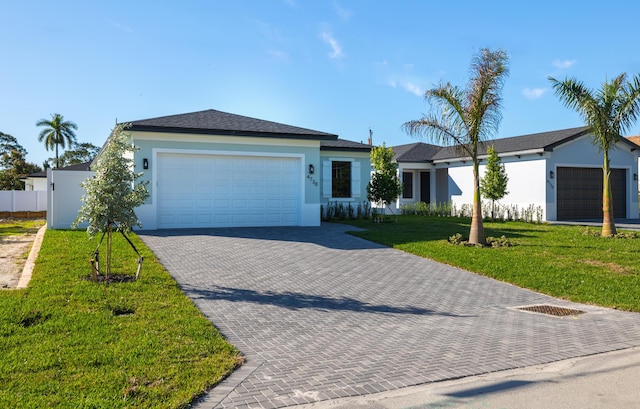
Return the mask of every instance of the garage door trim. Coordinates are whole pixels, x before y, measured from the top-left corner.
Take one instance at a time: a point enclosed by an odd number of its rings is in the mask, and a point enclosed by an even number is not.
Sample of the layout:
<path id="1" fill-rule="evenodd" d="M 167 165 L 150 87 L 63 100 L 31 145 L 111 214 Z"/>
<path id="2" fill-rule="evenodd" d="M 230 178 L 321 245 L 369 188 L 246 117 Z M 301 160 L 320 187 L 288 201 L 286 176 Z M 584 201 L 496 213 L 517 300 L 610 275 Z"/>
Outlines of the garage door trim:
<path id="1" fill-rule="evenodd" d="M 573 164 L 570 165 L 557 163 L 553 169 L 555 176 L 555 188 L 556 220 L 599 219 L 602 217 L 602 166 L 577 165 Z M 560 180 L 561 176 L 560 168 L 564 171 L 578 170 L 595 171 L 600 171 L 595 184 L 598 188 L 593 192 L 594 198 L 598 203 L 591 206 L 598 209 L 599 215 L 592 214 L 579 217 L 569 216 L 562 217 L 566 210 L 561 208 L 560 198 L 561 192 Z M 630 205 L 630 185 L 629 180 L 630 168 L 623 166 L 611 166 L 612 178 L 610 181 L 612 186 L 612 198 L 614 202 L 614 215 L 617 219 L 627 217 L 627 212 Z M 615 180 L 614 175 L 623 180 Z M 581 200 L 587 199 L 586 195 Z M 564 198 L 564 192 L 562 192 Z"/>
<path id="2" fill-rule="evenodd" d="M 248 151 L 210 150 L 180 149 L 163 148 L 154 148 L 152 151 L 152 163 L 150 164 L 152 176 L 152 207 L 159 227 L 159 221 L 158 180 L 159 163 L 158 159 L 159 155 L 168 154 L 214 156 L 244 157 L 267 158 L 274 158 L 299 159 L 299 183 L 298 187 L 299 191 L 297 209 L 298 207 L 297 224 L 302 223 L 302 209 L 305 202 L 305 180 L 304 176 L 305 162 L 305 154 L 301 153 L 268 152 Z"/>

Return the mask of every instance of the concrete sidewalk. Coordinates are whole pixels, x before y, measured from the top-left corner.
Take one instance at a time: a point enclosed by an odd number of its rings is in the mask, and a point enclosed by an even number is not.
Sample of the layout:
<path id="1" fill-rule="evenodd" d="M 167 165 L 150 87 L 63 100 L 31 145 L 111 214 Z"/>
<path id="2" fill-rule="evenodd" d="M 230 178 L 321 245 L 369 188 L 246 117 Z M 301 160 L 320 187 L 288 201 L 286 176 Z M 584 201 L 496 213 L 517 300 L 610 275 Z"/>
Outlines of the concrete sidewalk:
<path id="1" fill-rule="evenodd" d="M 322 402 L 313 404 L 296 406 L 295 409 L 444 409 L 530 409 L 534 408 L 557 409 L 627 409 L 640 408 L 640 347 L 631 349 L 560 361 L 547 364 L 471 377 L 450 381 L 439 382 L 371 395 Z"/>

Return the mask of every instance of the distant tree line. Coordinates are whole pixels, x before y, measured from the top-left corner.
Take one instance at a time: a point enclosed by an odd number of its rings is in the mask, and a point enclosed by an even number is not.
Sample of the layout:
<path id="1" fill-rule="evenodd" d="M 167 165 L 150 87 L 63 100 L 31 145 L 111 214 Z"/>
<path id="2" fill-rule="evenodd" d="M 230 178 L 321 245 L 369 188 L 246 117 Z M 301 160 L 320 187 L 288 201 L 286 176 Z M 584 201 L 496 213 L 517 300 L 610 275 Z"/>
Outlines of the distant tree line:
<path id="1" fill-rule="evenodd" d="M 36 122 L 36 126 L 43 127 L 38 136 L 38 141 L 43 142 L 47 151 L 55 149 L 55 156 L 44 161 L 42 167 L 26 160 L 27 151 L 13 135 L 0 132 L 0 190 L 24 190 L 25 186 L 21 179 L 32 173 L 36 173 L 48 168 L 60 168 L 72 165 L 91 161 L 97 154 L 100 148 L 90 143 L 78 142 L 76 135 L 77 125 L 71 121 L 65 121 L 63 116 L 59 114 L 52 114 L 50 119 L 42 119 Z M 67 149 L 60 156 L 59 149 Z"/>

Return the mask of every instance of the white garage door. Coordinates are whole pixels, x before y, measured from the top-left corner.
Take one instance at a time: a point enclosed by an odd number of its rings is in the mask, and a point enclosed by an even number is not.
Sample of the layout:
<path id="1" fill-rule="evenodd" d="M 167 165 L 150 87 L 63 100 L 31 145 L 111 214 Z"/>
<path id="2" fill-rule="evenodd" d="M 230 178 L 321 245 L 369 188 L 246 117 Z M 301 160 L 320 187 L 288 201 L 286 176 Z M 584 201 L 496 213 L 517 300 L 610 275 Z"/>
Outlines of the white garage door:
<path id="1" fill-rule="evenodd" d="M 301 170 L 299 158 L 214 155 L 185 154 L 159 154 L 157 158 L 158 173 L 157 200 L 158 228 L 272 226 L 299 225 L 301 210 Z"/>

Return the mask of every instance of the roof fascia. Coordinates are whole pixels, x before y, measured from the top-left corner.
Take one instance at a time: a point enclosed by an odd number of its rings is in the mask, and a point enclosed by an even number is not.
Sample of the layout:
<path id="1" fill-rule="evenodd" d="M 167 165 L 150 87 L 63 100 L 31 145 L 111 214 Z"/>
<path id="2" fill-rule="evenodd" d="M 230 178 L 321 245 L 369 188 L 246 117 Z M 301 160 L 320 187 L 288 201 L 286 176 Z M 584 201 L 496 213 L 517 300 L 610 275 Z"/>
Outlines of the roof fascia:
<path id="1" fill-rule="evenodd" d="M 539 148 L 537 149 L 533 149 L 518 151 L 513 151 L 509 152 L 499 153 L 499 157 L 517 157 L 536 154 L 540 155 L 544 154 L 546 150 L 543 148 Z M 460 162 L 464 162 L 471 161 L 471 157 L 457 157 L 442 159 L 435 160 L 432 162 L 436 164 L 443 163 Z M 478 159 L 481 160 L 488 158 L 490 155 L 487 154 L 483 155 L 478 155 Z"/>
<path id="2" fill-rule="evenodd" d="M 334 147 L 320 146 L 320 150 L 323 151 L 351 151 L 366 152 L 370 152 L 372 148 L 360 147 Z"/>
<path id="3" fill-rule="evenodd" d="M 338 135 L 330 134 L 323 135 L 303 134 L 272 133 L 268 132 L 238 131 L 212 129 L 190 128 L 164 127 L 137 125 L 133 125 L 126 130 L 131 131 L 141 131 L 148 132 L 171 133 L 196 134 L 212 134 L 224 136 L 242 136 L 259 137 L 293 139 L 334 140 L 338 140 Z"/>

